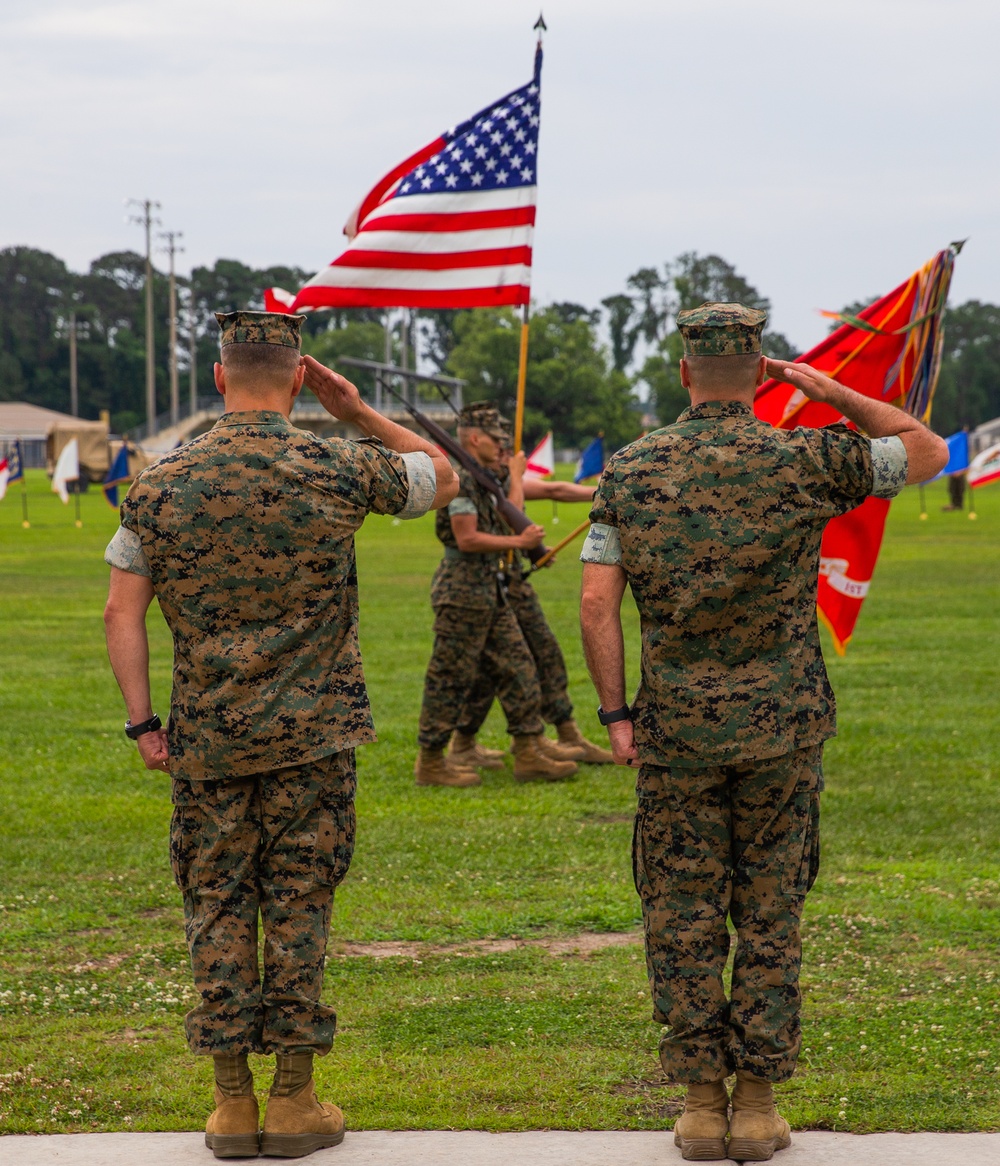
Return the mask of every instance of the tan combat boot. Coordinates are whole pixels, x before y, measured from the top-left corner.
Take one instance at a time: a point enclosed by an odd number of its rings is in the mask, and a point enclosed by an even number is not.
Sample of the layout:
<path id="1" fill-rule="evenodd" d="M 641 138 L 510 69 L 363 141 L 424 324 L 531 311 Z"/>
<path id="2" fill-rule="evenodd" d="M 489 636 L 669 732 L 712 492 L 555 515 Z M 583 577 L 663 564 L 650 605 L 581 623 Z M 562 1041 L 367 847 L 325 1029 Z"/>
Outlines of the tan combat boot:
<path id="1" fill-rule="evenodd" d="M 216 1110 L 209 1116 L 205 1129 L 205 1145 L 214 1152 L 215 1158 L 231 1158 L 256 1157 L 259 1152 L 259 1109 L 255 1095 L 226 1096 L 216 1085 L 215 1098 Z"/>
<path id="2" fill-rule="evenodd" d="M 481 785 L 481 779 L 474 769 L 458 766 L 450 759 L 445 758 L 441 749 L 432 749 L 421 747 L 415 765 L 416 784 L 420 786 L 438 786 L 467 787 Z"/>
<path id="3" fill-rule="evenodd" d="M 574 747 L 565 745 L 542 734 L 537 739 L 539 747 L 546 755 L 558 761 L 579 761 L 582 751 Z"/>
<path id="4" fill-rule="evenodd" d="M 504 767 L 502 751 L 487 748 L 479 744 L 474 735 L 464 734 L 456 730 L 451 739 L 447 752 L 447 762 L 460 768 L 502 770 Z"/>
<path id="5" fill-rule="evenodd" d="M 776 1111 L 771 1084 L 739 1070 L 732 1098 L 733 1113 L 730 1123 L 729 1157 L 739 1161 L 766 1161 L 771 1159 L 775 1150 L 787 1148 L 791 1142 L 789 1125 Z"/>
<path id="6" fill-rule="evenodd" d="M 611 764 L 614 760 L 613 755 L 610 750 L 605 749 L 591 742 L 583 736 L 575 720 L 570 719 L 556 726 L 560 744 L 572 747 L 579 751 L 573 755 L 573 759 L 591 764 Z"/>
<path id="7" fill-rule="evenodd" d="M 724 1080 L 711 1083 L 688 1085 L 683 1114 L 677 1119 L 674 1128 L 674 1143 L 680 1148 L 683 1159 L 693 1161 L 715 1161 L 725 1159 L 727 1155 L 725 1138 L 728 1131 L 728 1098 Z"/>
<path id="8" fill-rule="evenodd" d="M 261 1155 L 276 1157 L 302 1157 L 320 1149 L 339 1145 L 345 1137 L 345 1124 L 342 1111 L 331 1103 L 320 1103 L 315 1093 L 314 1083 L 311 1077 L 302 1089 L 291 1096 L 269 1095 L 260 1143 Z"/>
<path id="9" fill-rule="evenodd" d="M 513 742 L 514 766 L 514 777 L 518 782 L 541 781 L 558 781 L 569 777 L 577 771 L 577 766 L 573 761 L 559 760 L 552 756 L 539 745 L 540 735 L 531 735 L 515 736 Z"/>

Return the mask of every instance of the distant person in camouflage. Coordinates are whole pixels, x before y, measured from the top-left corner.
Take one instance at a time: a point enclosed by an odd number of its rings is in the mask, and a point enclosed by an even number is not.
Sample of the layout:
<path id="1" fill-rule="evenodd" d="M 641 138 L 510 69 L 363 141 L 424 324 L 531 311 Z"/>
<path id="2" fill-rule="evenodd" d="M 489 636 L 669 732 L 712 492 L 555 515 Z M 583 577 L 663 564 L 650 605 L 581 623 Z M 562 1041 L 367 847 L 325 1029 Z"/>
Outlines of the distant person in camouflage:
<path id="1" fill-rule="evenodd" d="M 800 920 L 803 901 L 818 872 L 822 742 L 835 733 L 835 705 L 822 658 L 815 612 L 821 535 L 828 520 L 873 496 L 892 498 L 905 483 L 925 481 L 946 464 L 946 444 L 902 410 L 861 396 L 805 365 L 764 359 L 759 349 L 765 313 L 736 304 L 707 304 L 677 316 L 685 350 L 679 373 L 692 402 L 676 421 L 615 454 L 600 480 L 585 546 L 581 617 L 585 651 L 617 761 L 639 766 L 633 866 L 643 911 L 654 1020 L 670 1027 L 659 1047 L 666 1077 L 689 1085 L 685 1110 L 675 1125 L 675 1140 L 686 1160 L 765 1160 L 790 1143 L 789 1127 L 774 1108 L 772 1085 L 792 1076 L 800 1046 Z M 754 391 L 768 375 L 785 380 L 811 399 L 828 402 L 863 433 L 839 424 L 820 429 L 774 430 L 753 416 Z M 632 708 L 626 704 L 621 602 L 627 583 L 640 613 L 642 640 L 641 680 Z M 727 914 L 738 936 L 729 998 L 722 981 L 730 946 Z M 732 1120 L 727 1122 L 726 1077 L 736 1072 Z"/>
<path id="2" fill-rule="evenodd" d="M 252 1155 L 298 1156 L 341 1141 L 345 1127 L 339 1108 L 316 1101 L 312 1080 L 313 1055 L 330 1051 L 337 1014 L 320 1000 L 333 892 L 348 870 L 354 846 L 355 746 L 375 740 L 358 645 L 354 534 L 370 511 L 410 518 L 449 502 L 457 490 L 455 475 L 436 447 L 370 410 L 350 383 L 298 351 L 301 316 L 238 312 L 219 316 L 222 355 L 214 373 L 226 410 L 213 429 L 162 458 L 137 476 L 121 508 L 121 526 L 106 550 L 112 574 L 105 616 L 109 656 L 128 711 L 127 735 L 135 739 L 146 767 L 170 773 L 172 787 L 171 860 L 184 903 L 187 939 L 200 1003 L 185 1019 L 191 1051 L 214 1056 L 217 1106 L 206 1127 L 206 1142 L 218 1158 Z M 173 636 L 174 660 L 170 721 L 164 729 L 151 708 L 145 615 L 154 595 Z M 289 415 L 304 380 L 330 413 L 366 434 L 362 441 L 322 440 L 289 424 Z M 277 1064 L 261 1136 L 247 1055 L 275 1054 Z M 258 964 L 258 918 L 264 932 L 263 981 Z"/>
<path id="3" fill-rule="evenodd" d="M 514 775 L 518 781 L 557 780 L 573 775 L 577 768 L 556 743 L 546 740 L 540 712 L 541 697 L 535 665 L 507 597 L 507 551 L 529 550 L 540 544 L 545 531 L 535 524 L 514 535 L 498 515 L 492 493 L 480 486 L 466 469 L 459 470 L 459 494 L 436 518 L 436 532 L 445 552 L 432 580 L 431 601 L 435 616 L 433 653 L 427 669 L 419 727 L 419 752 L 415 769 L 417 784 L 465 787 L 481 784 L 476 768 L 491 764 L 488 755 L 464 758 L 462 764 L 443 754 L 456 729 L 465 700 L 473 686 L 482 659 L 493 677 L 513 741 Z M 459 419 L 458 438 L 464 449 L 485 468 L 496 469 L 505 434 L 498 411 L 483 402 L 464 407 Z"/>
<path id="4" fill-rule="evenodd" d="M 547 620 L 520 554 L 513 554 L 507 565 L 507 598 L 535 663 L 541 694 L 540 712 L 544 720 L 555 726 L 559 743 L 571 760 L 593 764 L 607 764 L 613 761 L 612 753 L 585 738 L 575 720 L 573 706 L 568 693 L 568 675 L 561 647 Z M 486 658 L 481 663 L 447 755 L 457 763 L 502 769 L 503 762 L 496 751 L 483 749 L 476 739 L 496 696 L 496 682 Z M 511 437 L 507 434 L 498 464 L 498 476 L 513 503 L 522 508 L 526 500 L 550 499 L 556 502 L 591 502 L 595 487 L 560 481 L 547 481 L 525 474 L 526 457 L 523 451 L 513 456 Z"/>

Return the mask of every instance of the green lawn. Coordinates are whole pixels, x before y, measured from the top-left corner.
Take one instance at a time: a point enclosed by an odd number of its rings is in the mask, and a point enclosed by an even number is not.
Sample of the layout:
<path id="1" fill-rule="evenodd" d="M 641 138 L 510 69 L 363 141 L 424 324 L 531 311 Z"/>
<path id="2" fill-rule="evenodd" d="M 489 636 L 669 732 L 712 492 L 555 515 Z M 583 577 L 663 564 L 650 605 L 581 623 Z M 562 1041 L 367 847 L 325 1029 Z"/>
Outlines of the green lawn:
<path id="1" fill-rule="evenodd" d="M 359 752 L 359 833 L 355 862 L 336 903 L 326 994 L 340 1012 L 341 1029 L 333 1054 L 318 1066 L 322 1093 L 343 1105 L 351 1128 L 657 1128 L 674 1113 L 680 1091 L 661 1083 L 630 871 L 632 777 L 625 769 L 587 767 L 567 785 L 518 787 L 508 771 L 488 774 L 475 790 L 416 789 L 412 774 L 420 686 L 430 646 L 429 579 L 438 556 L 430 518 L 407 524 L 371 518 L 359 539 L 363 648 L 380 742 Z M 792 1125 L 855 1130 L 1000 1129 L 998 790 L 1000 739 L 997 726 L 1000 488 L 980 491 L 978 521 L 941 511 L 944 489 L 927 490 L 929 519 L 921 523 L 916 489 L 894 502 L 878 573 L 847 658 L 827 657 L 840 704 L 841 736 L 827 748 L 823 871 L 807 906 L 804 972 L 806 1049 L 796 1079 L 780 1091 Z M 18 486 L 0 504 L 0 747 L 0 1132 L 199 1128 L 209 1101 L 210 1064 L 187 1054 L 180 1023 L 191 998 L 178 903 L 167 863 L 168 785 L 146 772 L 121 732 L 125 714 L 104 654 L 101 614 L 107 571 L 100 557 L 117 519 L 94 489 L 82 499 L 82 530 L 37 471 L 29 480 L 31 529 L 22 529 Z M 600 738 L 576 627 L 579 564 L 568 552 L 536 584 L 566 652 L 579 719 Z M 168 708 L 169 639 L 156 611 L 150 615 L 156 709 Z M 553 541 L 584 518 L 585 507 L 536 505 Z M 577 935 L 622 932 L 627 942 L 573 953 Z M 629 608 L 630 669 L 636 671 L 636 622 Z M 493 713 L 487 742 L 503 744 L 503 724 Z M 372 945 L 398 940 L 393 956 Z M 519 945 L 475 943 L 516 937 Z"/>

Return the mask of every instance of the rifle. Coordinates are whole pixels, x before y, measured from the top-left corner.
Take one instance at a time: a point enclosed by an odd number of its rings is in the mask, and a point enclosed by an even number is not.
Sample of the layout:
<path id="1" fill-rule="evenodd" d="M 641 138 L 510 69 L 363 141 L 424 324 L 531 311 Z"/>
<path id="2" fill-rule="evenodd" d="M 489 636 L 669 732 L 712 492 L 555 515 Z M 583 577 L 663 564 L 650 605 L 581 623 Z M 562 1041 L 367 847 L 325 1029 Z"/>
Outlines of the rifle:
<path id="1" fill-rule="evenodd" d="M 401 394 L 386 383 L 382 386 L 397 399 L 437 445 L 469 472 L 478 484 L 494 496 L 499 514 L 517 535 L 533 523 L 531 519 L 510 502 L 496 477 L 471 456 L 466 450 L 439 425 L 417 409 Z M 533 564 L 550 552 L 545 546 L 540 545 L 524 552 Z"/>

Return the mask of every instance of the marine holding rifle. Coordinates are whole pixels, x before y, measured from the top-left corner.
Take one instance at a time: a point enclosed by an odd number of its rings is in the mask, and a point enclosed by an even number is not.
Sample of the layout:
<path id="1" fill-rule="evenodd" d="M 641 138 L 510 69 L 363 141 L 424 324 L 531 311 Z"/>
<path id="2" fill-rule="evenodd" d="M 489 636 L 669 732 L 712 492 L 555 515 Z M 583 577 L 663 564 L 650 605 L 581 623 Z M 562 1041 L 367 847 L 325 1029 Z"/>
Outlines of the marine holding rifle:
<path id="1" fill-rule="evenodd" d="M 419 728 L 420 750 L 415 769 L 417 784 L 465 787 L 481 784 L 474 767 L 445 757 L 444 750 L 458 726 L 462 710 L 483 661 L 493 678 L 513 741 L 514 775 L 518 781 L 559 780 L 574 774 L 576 765 L 559 745 L 544 738 L 540 691 L 535 663 L 506 596 L 506 552 L 531 551 L 540 546 L 545 530 L 530 523 L 519 533 L 511 533 L 501 514 L 495 494 L 485 486 L 490 479 L 463 466 L 459 472 L 459 495 L 437 515 L 436 534 L 444 546 L 444 556 L 433 578 L 431 600 L 435 616 L 434 645 L 426 676 Z M 463 450 L 483 471 L 497 466 L 505 434 L 498 410 L 478 402 L 465 407 L 459 416 L 458 437 Z"/>
<path id="2" fill-rule="evenodd" d="M 535 662 L 541 694 L 541 715 L 546 722 L 552 724 L 569 759 L 592 764 L 611 764 L 614 755 L 584 737 L 575 719 L 573 706 L 568 690 L 569 681 L 565 660 L 559 643 L 547 620 L 538 595 L 530 581 L 530 572 L 519 553 L 508 554 L 506 597 Z M 476 681 L 468 696 L 448 753 L 452 761 L 481 768 L 503 768 L 502 753 L 482 747 L 476 739 L 496 696 L 496 684 L 487 658 L 481 658 Z M 523 451 L 514 454 L 511 436 L 505 425 L 505 437 L 497 471 L 500 482 L 514 506 L 523 507 L 525 501 L 547 499 L 557 503 L 592 502 L 595 487 L 525 476 L 526 458 Z"/>

